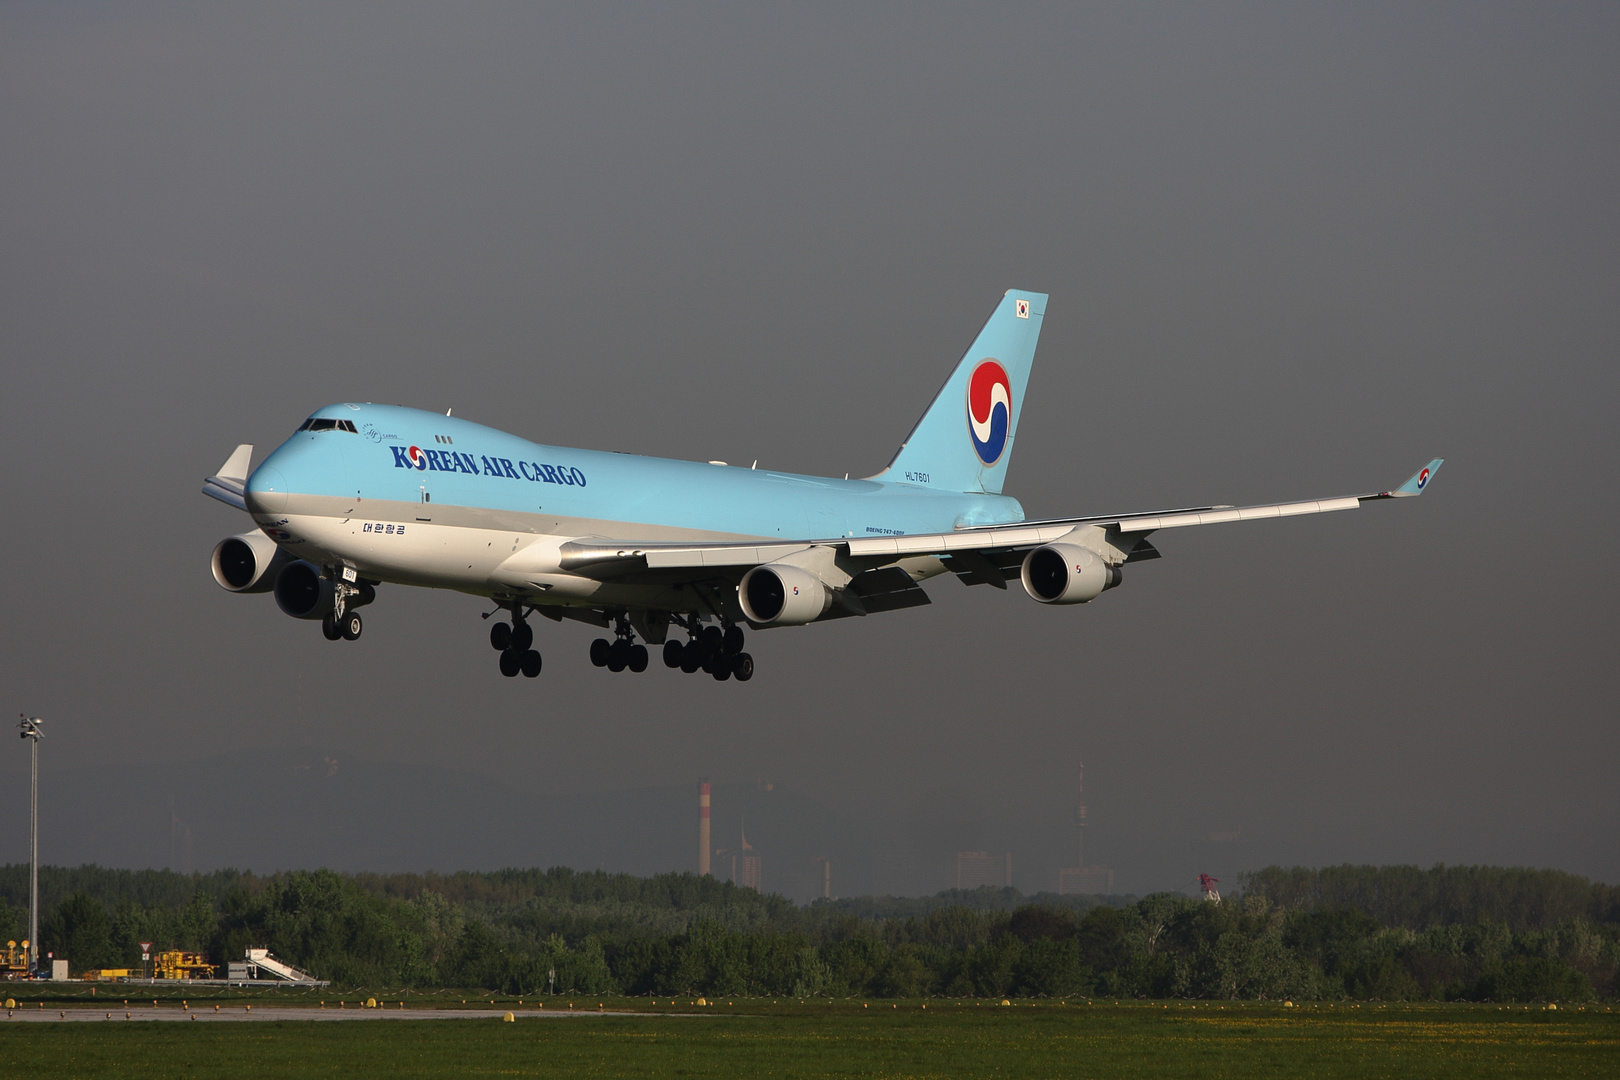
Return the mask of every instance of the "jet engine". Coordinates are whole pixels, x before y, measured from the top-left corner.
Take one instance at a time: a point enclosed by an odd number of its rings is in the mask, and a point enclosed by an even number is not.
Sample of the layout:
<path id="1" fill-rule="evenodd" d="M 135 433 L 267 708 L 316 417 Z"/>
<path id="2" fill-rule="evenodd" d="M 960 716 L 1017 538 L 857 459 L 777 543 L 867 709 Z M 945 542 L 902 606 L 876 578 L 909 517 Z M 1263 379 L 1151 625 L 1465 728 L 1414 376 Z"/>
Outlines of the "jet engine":
<path id="1" fill-rule="evenodd" d="M 211 564 L 213 576 L 220 586 L 232 592 L 255 593 L 269 591 L 274 587 L 279 569 L 292 560 L 277 544 L 260 530 L 229 537 L 217 544 L 212 553 Z"/>
<path id="2" fill-rule="evenodd" d="M 832 592 L 818 576 L 801 568 L 776 562 L 755 567 L 744 576 L 738 587 L 739 600 L 746 616 L 756 626 L 804 625 L 820 617 L 833 604 Z"/>
<path id="3" fill-rule="evenodd" d="M 313 620 L 321 619 L 334 612 L 336 607 L 336 585 L 316 566 L 306 561 L 289 561 L 275 577 L 274 592 L 276 602 L 284 613 L 296 619 Z M 346 609 L 351 610 L 369 603 L 375 598 L 375 590 L 369 585 L 363 583 L 357 586 L 358 591 L 344 602 Z"/>
<path id="4" fill-rule="evenodd" d="M 1029 596 L 1044 604 L 1073 604 L 1089 602 L 1106 590 L 1117 586 L 1122 579 L 1119 569 L 1109 566 L 1093 552 L 1085 548 L 1069 544 L 1053 543 L 1034 549 L 1024 560 L 1021 572 L 1022 583 Z"/>

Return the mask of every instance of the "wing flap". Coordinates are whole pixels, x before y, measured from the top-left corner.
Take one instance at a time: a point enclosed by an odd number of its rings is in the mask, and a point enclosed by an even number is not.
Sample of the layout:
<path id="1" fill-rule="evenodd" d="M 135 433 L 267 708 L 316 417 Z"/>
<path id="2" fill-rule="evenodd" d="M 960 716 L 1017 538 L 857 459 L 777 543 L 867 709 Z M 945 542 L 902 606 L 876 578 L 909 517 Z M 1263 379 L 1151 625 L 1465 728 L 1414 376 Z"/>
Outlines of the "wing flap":
<path id="1" fill-rule="evenodd" d="M 867 614 L 930 604 L 931 601 L 926 592 L 903 570 L 897 567 L 888 567 L 868 571 L 853 577 L 847 589 L 860 598 L 860 605 Z"/>
<path id="2" fill-rule="evenodd" d="M 742 544 L 731 542 L 667 545 L 629 541 L 566 541 L 559 548 L 561 568 L 570 572 L 615 573 L 645 569 L 672 569 L 750 566 L 772 561 L 813 546 L 810 542 L 801 541 L 779 544 Z"/>
<path id="3" fill-rule="evenodd" d="M 745 565 L 750 566 L 772 561 L 812 546 L 804 542 L 778 545 L 723 545 L 711 547 L 655 548 L 644 548 L 646 563 L 649 568 L 698 568 Z"/>

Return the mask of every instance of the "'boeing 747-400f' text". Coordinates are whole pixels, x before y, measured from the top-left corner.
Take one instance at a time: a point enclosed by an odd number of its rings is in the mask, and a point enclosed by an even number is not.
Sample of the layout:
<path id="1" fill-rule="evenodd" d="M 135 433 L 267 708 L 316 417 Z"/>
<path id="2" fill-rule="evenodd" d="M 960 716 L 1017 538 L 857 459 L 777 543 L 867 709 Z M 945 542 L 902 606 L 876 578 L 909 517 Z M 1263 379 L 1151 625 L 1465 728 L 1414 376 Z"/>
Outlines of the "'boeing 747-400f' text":
<path id="1" fill-rule="evenodd" d="M 754 674 L 743 631 L 868 615 L 930 603 L 920 583 L 941 574 L 1002 589 L 1015 577 L 1039 604 L 1086 604 L 1120 583 L 1123 565 L 1159 557 L 1147 537 L 1156 530 L 1354 509 L 1365 502 L 1420 495 L 1442 462 L 1437 458 L 1396 489 L 1363 495 L 1242 507 L 1212 506 L 1028 521 L 1018 501 L 1001 493 L 1048 297 L 1016 290 L 1006 293 L 959 364 L 885 470 L 867 479 L 837 479 L 542 445 L 447 414 L 371 404 L 334 404 L 317 411 L 254 470 L 251 445 L 240 445 L 202 490 L 252 516 L 255 528 L 219 542 L 211 556 L 214 579 L 232 592 L 271 592 L 286 615 L 319 622 L 327 639 L 357 639 L 362 631 L 360 609 L 383 583 L 452 589 L 490 599 L 510 616 L 490 626 L 504 676 L 540 674 L 530 616 L 582 621 L 612 633 L 591 643 L 590 660 L 613 671 L 646 669 L 649 645 L 660 646 L 666 666 L 746 681 Z"/>

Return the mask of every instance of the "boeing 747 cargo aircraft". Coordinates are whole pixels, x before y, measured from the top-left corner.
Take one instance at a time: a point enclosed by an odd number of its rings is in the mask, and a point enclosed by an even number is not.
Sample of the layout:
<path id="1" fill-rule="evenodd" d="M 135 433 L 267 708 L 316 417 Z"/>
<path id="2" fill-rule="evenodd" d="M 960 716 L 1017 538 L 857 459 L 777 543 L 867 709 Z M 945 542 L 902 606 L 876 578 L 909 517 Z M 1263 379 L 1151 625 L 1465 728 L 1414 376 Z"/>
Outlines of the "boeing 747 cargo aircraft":
<path id="1" fill-rule="evenodd" d="M 284 614 L 319 623 L 328 640 L 360 638 L 362 608 L 387 584 L 451 589 L 486 598 L 507 615 L 489 630 L 503 676 L 538 676 L 542 666 L 530 619 L 576 620 L 608 631 L 589 647 L 595 666 L 644 672 L 650 646 L 661 646 L 665 666 L 745 682 L 755 671 L 743 630 L 796 626 L 929 604 L 922 582 L 948 574 L 966 584 L 1005 589 L 1012 578 L 1038 604 L 1082 605 L 1121 583 L 1123 566 L 1160 557 L 1148 535 L 1166 529 L 1354 509 L 1366 502 L 1420 495 L 1442 462 L 1437 458 L 1393 491 L 1245 507 L 1209 506 L 1028 521 L 1018 501 L 1002 493 L 1047 300 L 1045 294 L 1009 290 L 887 468 L 870 478 L 853 480 L 542 445 L 448 414 L 366 403 L 339 403 L 318 410 L 255 469 L 250 445 L 239 445 L 202 491 L 250 515 L 255 527 L 219 542 L 211 558 L 215 580 L 229 592 L 271 592 Z"/>

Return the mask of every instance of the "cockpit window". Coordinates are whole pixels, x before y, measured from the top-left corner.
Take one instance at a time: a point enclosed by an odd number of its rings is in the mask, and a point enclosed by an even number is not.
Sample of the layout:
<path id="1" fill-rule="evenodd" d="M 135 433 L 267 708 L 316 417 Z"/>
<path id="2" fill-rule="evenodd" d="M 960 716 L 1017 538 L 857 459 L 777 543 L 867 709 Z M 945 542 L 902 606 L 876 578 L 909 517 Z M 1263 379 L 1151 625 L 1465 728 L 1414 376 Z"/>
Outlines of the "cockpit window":
<path id="1" fill-rule="evenodd" d="M 327 418 L 312 417 L 305 421 L 297 430 L 301 432 L 306 431 L 329 431 L 334 430 L 352 433 L 358 433 L 356 427 L 352 421 Z"/>

